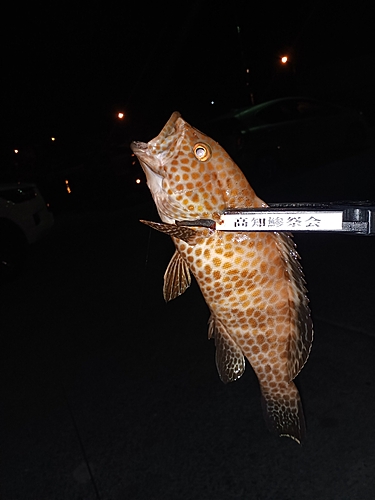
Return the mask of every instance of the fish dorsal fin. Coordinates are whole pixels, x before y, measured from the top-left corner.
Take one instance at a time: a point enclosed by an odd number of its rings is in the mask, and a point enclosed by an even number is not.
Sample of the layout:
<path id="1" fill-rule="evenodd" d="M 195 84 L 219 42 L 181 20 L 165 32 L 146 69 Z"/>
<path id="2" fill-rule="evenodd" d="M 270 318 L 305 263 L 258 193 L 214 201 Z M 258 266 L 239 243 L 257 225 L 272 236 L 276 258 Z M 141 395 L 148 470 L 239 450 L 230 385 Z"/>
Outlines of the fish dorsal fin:
<path id="1" fill-rule="evenodd" d="M 292 329 L 290 333 L 288 351 L 289 358 L 288 363 L 288 368 L 290 380 L 294 379 L 302 369 L 308 358 L 311 348 L 313 337 L 313 327 L 309 305 L 309 301 L 306 295 L 307 291 L 305 285 L 304 275 L 300 263 L 300 258 L 296 250 L 296 246 L 292 238 L 292 235 L 288 233 L 279 234 L 280 239 L 278 245 L 280 251 L 286 264 L 286 271 L 288 272 L 292 286 L 290 296 Z"/>
<path id="2" fill-rule="evenodd" d="M 164 280 L 163 293 L 165 301 L 168 302 L 173 299 L 184 293 L 186 289 L 190 286 L 191 280 L 190 271 L 187 264 L 178 251 L 176 250 L 169 263 L 164 276 Z"/>
<path id="3" fill-rule="evenodd" d="M 209 236 L 212 232 L 209 228 L 202 228 L 192 229 L 191 227 L 165 223 L 160 223 L 149 221 L 141 220 L 141 222 L 151 227 L 172 237 L 182 240 L 191 245 L 194 245 L 202 241 L 202 237 L 205 238 Z"/>
<path id="4" fill-rule="evenodd" d="M 217 369 L 221 380 L 225 383 L 235 381 L 243 375 L 245 368 L 245 360 L 242 351 L 227 332 L 222 323 L 212 314 L 209 320 L 209 326 L 208 337 L 215 339 L 216 353 L 215 357 Z"/>

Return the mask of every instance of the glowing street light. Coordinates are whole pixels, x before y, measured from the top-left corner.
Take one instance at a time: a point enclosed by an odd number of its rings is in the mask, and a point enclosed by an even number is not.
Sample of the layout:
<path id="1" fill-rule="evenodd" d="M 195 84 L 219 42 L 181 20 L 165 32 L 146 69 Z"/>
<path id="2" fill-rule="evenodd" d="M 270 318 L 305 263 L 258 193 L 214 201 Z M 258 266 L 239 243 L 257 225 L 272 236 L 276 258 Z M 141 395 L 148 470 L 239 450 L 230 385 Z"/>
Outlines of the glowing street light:
<path id="1" fill-rule="evenodd" d="M 123 112 L 119 112 L 117 115 L 117 116 L 121 121 L 124 117 L 124 113 Z"/>
<path id="2" fill-rule="evenodd" d="M 281 59 L 281 63 L 286 64 L 288 61 L 288 57 L 286 56 L 282 56 Z"/>

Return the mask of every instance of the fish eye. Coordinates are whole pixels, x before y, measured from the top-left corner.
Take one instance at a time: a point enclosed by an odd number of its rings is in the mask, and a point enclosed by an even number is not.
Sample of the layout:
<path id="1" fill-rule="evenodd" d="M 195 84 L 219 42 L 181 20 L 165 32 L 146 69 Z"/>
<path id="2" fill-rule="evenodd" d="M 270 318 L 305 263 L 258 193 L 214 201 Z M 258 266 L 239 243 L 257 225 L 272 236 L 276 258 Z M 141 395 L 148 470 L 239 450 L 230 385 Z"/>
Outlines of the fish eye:
<path id="1" fill-rule="evenodd" d="M 204 162 L 211 158 L 212 154 L 210 147 L 206 144 L 202 143 L 196 143 L 193 149 L 194 150 L 194 154 L 198 160 Z"/>

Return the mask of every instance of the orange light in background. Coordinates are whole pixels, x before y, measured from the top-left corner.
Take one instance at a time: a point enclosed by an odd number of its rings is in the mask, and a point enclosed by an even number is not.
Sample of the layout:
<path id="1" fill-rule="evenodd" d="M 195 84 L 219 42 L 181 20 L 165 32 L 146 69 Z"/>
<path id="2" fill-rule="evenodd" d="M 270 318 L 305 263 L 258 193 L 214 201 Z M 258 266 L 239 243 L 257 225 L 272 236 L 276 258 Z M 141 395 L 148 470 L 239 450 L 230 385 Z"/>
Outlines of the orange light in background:
<path id="1" fill-rule="evenodd" d="M 287 63 L 288 59 L 288 58 L 287 56 L 283 56 L 281 57 L 281 61 L 283 64 Z"/>
<path id="2" fill-rule="evenodd" d="M 141 181 L 138 177 L 138 180 L 137 178 L 135 182 L 138 184 L 142 183 L 141 182 Z"/>
<path id="3" fill-rule="evenodd" d="M 17 149 L 15 149 L 14 152 L 16 154 L 18 154 L 19 150 Z"/>
<path id="4" fill-rule="evenodd" d="M 55 137 L 51 137 L 51 141 L 55 142 L 54 141 L 57 139 Z"/>
<path id="5" fill-rule="evenodd" d="M 117 116 L 119 119 L 123 119 L 124 117 L 124 113 L 123 112 L 119 112 L 117 115 Z"/>
<path id="6" fill-rule="evenodd" d="M 65 182 L 66 186 L 66 191 L 67 189 L 68 194 L 71 194 L 71 189 L 69 185 L 69 182 L 66 178 Z"/>

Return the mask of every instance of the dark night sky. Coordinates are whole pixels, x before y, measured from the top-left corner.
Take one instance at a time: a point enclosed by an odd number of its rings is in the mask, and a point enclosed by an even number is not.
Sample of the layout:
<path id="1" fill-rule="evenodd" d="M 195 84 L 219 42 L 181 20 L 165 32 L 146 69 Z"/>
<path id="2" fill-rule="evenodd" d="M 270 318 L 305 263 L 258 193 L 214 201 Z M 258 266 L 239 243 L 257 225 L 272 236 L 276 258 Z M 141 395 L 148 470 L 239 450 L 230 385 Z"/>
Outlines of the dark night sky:
<path id="1" fill-rule="evenodd" d="M 7 140 L 18 138 L 28 139 L 38 134 L 67 136 L 71 141 L 109 128 L 117 109 L 122 108 L 128 113 L 128 131 L 146 128 L 157 122 L 157 130 L 173 110 L 178 109 L 187 117 L 208 114 L 211 99 L 223 107 L 248 104 L 245 67 L 249 67 L 250 82 L 256 99 L 271 97 L 280 70 L 278 58 L 284 51 L 292 51 L 298 78 L 306 77 L 314 68 L 367 55 L 374 55 L 373 8 L 369 2 L 328 2 L 300 3 L 291 7 L 282 2 L 278 7 L 268 0 L 256 3 L 233 0 L 223 2 L 193 1 L 177 8 L 175 3 L 156 2 L 150 7 L 129 6 L 127 1 L 113 6 L 110 2 L 99 2 L 89 7 L 78 2 L 73 8 L 64 3 L 49 3 L 42 7 L 35 3 L 15 6 L 5 21 L 7 37 L 3 47 L 2 77 L 4 81 L 3 106 Z M 241 26 L 240 37 L 236 27 Z"/>

